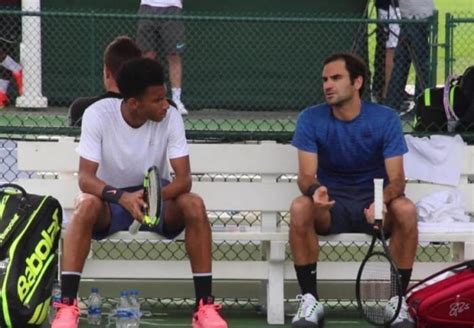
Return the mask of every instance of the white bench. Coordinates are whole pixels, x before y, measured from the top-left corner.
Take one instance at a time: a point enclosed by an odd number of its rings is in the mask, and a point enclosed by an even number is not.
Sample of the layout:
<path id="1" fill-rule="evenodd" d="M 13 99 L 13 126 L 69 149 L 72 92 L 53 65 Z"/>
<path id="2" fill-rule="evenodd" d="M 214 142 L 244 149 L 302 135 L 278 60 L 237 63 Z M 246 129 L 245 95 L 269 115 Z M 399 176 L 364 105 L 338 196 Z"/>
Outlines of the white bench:
<path id="1" fill-rule="evenodd" d="M 215 280 L 236 281 L 247 280 L 264 281 L 266 286 L 267 321 L 271 324 L 284 324 L 284 280 L 296 280 L 293 266 L 287 255 L 288 226 L 278 222 L 282 212 L 287 212 L 293 198 L 299 194 L 296 184 L 292 178 L 297 170 L 296 151 L 292 146 L 266 142 L 246 144 L 190 144 L 191 167 L 194 175 L 205 174 L 199 181 L 193 181 L 193 191 L 203 196 L 208 212 L 220 211 L 229 212 L 258 211 L 258 224 L 231 232 L 214 225 L 213 242 L 251 241 L 259 245 L 263 256 L 257 260 L 213 261 L 213 275 Z M 34 171 L 38 173 L 27 179 L 18 179 L 18 183 L 31 193 L 50 194 L 58 199 L 66 212 L 71 212 L 74 198 L 78 191 L 76 171 L 78 166 L 78 157 L 74 150 L 77 145 L 72 138 L 59 138 L 57 142 L 39 141 L 18 142 L 18 169 L 24 171 Z M 83 279 L 183 279 L 190 280 L 192 276 L 188 260 L 163 261 L 115 260 L 99 260 L 92 257 L 87 261 L 83 274 Z M 425 245 L 430 242 L 448 243 L 452 257 L 446 262 L 417 262 L 414 267 L 413 279 L 418 280 L 455 262 L 474 257 L 474 230 L 464 232 L 448 233 L 420 233 L 420 244 Z M 323 261 L 318 266 L 318 281 L 354 281 L 360 261 Z M 467 211 L 474 213 L 474 184 L 468 182 L 468 177 L 474 175 L 474 146 L 468 146 L 459 188 L 465 192 L 468 200 Z M 432 184 L 410 182 L 407 186 L 407 196 L 416 201 L 433 191 L 449 187 Z M 369 237 L 362 234 L 343 234 L 322 238 L 328 243 L 356 244 L 369 241 Z M 160 237 L 154 234 L 141 232 L 135 236 L 122 232 L 111 236 L 111 240 L 160 242 Z M 209 178 L 206 174 L 214 175 L 214 179 Z"/>

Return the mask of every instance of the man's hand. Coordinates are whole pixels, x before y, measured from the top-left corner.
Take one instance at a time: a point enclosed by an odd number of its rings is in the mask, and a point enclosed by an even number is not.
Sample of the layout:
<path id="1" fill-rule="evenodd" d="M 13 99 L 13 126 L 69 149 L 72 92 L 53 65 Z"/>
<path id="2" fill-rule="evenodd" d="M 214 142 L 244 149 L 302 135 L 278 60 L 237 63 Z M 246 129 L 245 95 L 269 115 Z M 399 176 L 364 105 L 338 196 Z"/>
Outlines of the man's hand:
<path id="1" fill-rule="evenodd" d="M 325 210 L 329 210 L 335 203 L 335 201 L 333 200 L 329 200 L 328 190 L 325 186 L 321 186 L 314 192 L 313 197 L 313 202 L 315 206 L 319 209 Z"/>
<path id="2" fill-rule="evenodd" d="M 134 218 L 136 220 L 142 223 L 144 218 L 144 214 L 142 210 L 146 205 L 143 197 L 144 191 L 140 190 L 135 192 L 124 192 L 119 201 L 119 204 L 123 206 Z"/>
<path id="3" fill-rule="evenodd" d="M 369 207 L 364 209 L 364 214 L 368 223 L 370 224 L 374 224 L 375 222 L 375 206 L 373 201 L 369 206 Z M 383 214 L 384 216 L 387 212 L 387 208 L 385 204 L 383 206 Z"/>

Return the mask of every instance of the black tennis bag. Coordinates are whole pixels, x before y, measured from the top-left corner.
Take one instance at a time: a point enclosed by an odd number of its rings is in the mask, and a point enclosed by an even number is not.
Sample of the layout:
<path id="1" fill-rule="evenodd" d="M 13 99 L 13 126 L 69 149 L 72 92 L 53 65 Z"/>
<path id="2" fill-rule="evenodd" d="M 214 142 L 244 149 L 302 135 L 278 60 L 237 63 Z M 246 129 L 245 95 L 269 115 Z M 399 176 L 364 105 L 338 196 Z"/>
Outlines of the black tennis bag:
<path id="1" fill-rule="evenodd" d="M 463 75 L 457 77 L 449 78 L 444 87 L 431 88 L 425 89 L 423 93 L 417 98 L 415 110 L 414 127 L 415 131 L 437 132 L 448 131 L 465 132 L 474 131 L 474 66 L 470 66 L 464 71 Z"/>
<path id="2" fill-rule="evenodd" d="M 29 194 L 21 187 L 13 184 L 0 185 L 0 260 L 7 261 L 0 293 L 1 308 L 0 313 L 0 327 L 26 328 L 39 327 L 46 319 L 50 303 L 53 282 L 56 276 L 58 256 L 56 252 L 60 236 L 62 220 L 62 209 L 58 201 L 54 197 Z"/>

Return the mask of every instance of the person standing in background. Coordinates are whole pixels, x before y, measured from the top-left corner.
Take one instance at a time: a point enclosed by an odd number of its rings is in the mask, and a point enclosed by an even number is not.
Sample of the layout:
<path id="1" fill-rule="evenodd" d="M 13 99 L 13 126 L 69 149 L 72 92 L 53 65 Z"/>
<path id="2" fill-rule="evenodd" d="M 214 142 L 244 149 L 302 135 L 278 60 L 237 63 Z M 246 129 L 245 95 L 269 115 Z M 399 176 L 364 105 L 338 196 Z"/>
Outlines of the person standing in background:
<path id="1" fill-rule="evenodd" d="M 18 95 L 22 95 L 23 91 L 23 85 L 22 66 L 11 57 L 12 53 L 14 53 L 15 47 L 19 41 L 21 32 L 21 16 L 14 14 L 2 14 L 0 17 L 0 109 L 4 108 L 8 103 L 8 89 L 11 76 L 15 79 Z M 21 1 L 17 0 L 0 0 L 0 10 L 5 10 L 9 9 L 14 10 L 20 10 L 21 6 Z"/>
<path id="2" fill-rule="evenodd" d="M 388 86 L 385 104 L 390 107 L 395 109 L 402 113 L 405 111 L 401 107 L 404 97 L 404 93 L 409 73 L 411 63 L 413 63 L 416 72 L 415 97 L 419 95 L 429 85 L 429 68 L 430 46 L 429 41 L 430 31 L 429 24 L 402 24 L 400 31 L 399 41 L 395 53 L 392 75 Z M 402 19 L 418 20 L 425 19 L 432 17 L 434 9 L 434 4 L 433 0 L 399 0 L 400 11 Z"/>
<path id="3" fill-rule="evenodd" d="M 376 46 L 374 64 L 374 73 L 372 85 L 372 94 L 374 98 L 374 101 L 379 102 L 385 98 L 393 67 L 393 63 L 395 48 L 397 47 L 400 30 L 400 25 L 396 23 L 378 23 L 376 30 Z M 382 20 L 389 20 L 400 19 L 401 17 L 398 0 L 375 0 L 375 6 L 377 10 L 377 19 Z"/>
<path id="4" fill-rule="evenodd" d="M 185 50 L 184 23 L 180 20 L 171 19 L 169 20 L 164 20 L 149 18 L 141 18 L 138 23 L 138 27 L 137 42 L 145 57 L 155 59 L 158 53 L 158 49 L 162 49 L 165 53 L 167 58 L 172 95 L 172 99 L 181 115 L 187 115 L 188 113 L 181 99 L 182 87 L 182 56 Z M 182 0 L 141 0 L 138 15 L 179 15 L 182 11 Z"/>

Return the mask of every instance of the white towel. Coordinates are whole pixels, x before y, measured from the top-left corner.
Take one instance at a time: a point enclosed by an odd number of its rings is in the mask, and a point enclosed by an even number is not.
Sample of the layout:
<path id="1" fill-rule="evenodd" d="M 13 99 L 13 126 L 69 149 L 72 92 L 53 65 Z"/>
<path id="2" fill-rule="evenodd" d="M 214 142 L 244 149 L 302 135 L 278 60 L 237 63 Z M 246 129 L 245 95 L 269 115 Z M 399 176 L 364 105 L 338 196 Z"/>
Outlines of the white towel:
<path id="1" fill-rule="evenodd" d="M 404 156 L 404 164 L 405 174 L 407 178 L 448 185 L 457 186 L 459 183 L 464 157 L 464 149 L 465 145 L 461 137 L 457 135 L 453 137 L 449 136 L 435 135 L 429 137 L 418 138 L 407 134 L 405 138 L 409 151 Z"/>
<path id="2" fill-rule="evenodd" d="M 462 191 L 457 189 L 452 189 L 450 190 L 446 190 L 434 192 L 424 197 L 416 203 L 418 218 L 419 222 L 438 223 L 470 222 L 470 217 L 465 214 L 465 197 Z"/>

